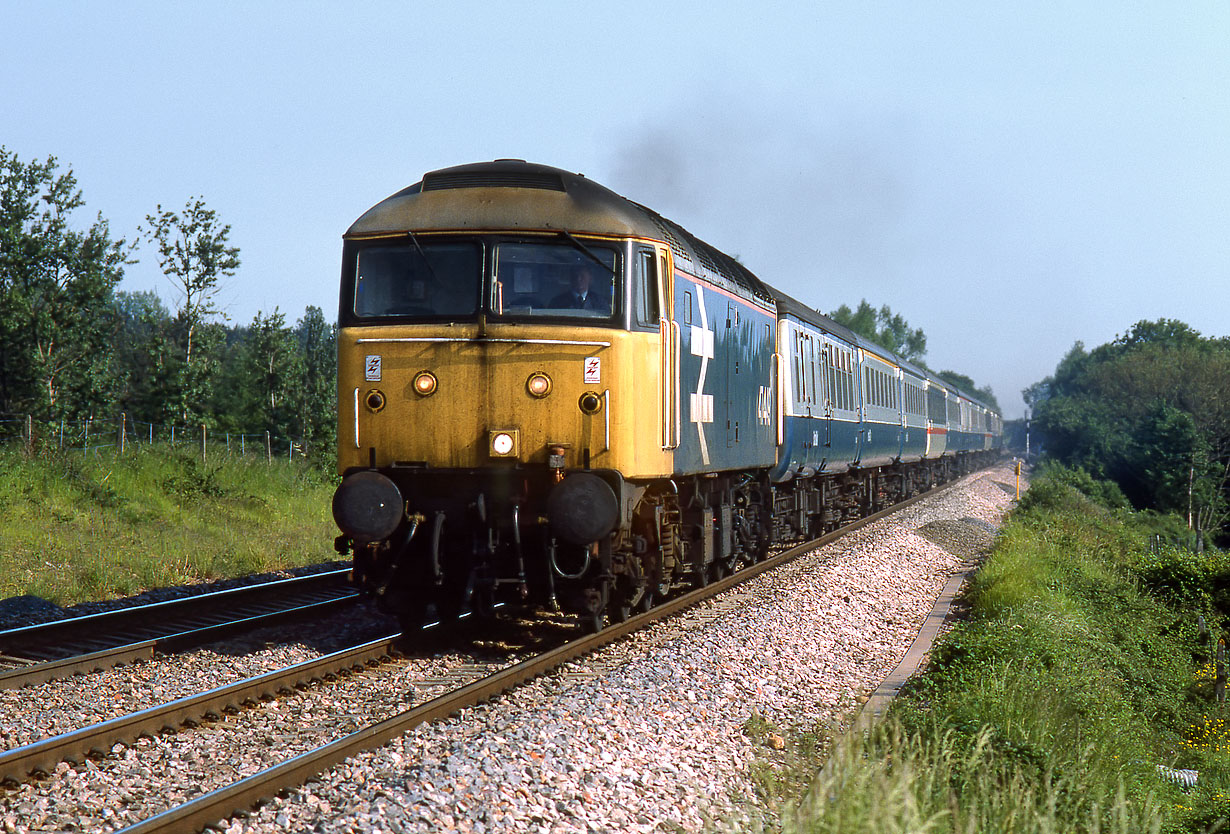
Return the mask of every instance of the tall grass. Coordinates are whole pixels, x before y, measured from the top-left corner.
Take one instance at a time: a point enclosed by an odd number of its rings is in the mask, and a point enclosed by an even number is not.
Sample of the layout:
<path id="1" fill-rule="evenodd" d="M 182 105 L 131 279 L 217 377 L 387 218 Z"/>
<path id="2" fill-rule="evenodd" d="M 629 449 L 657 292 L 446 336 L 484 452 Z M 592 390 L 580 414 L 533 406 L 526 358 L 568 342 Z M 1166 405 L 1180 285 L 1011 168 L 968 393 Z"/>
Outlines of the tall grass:
<path id="1" fill-rule="evenodd" d="M 798 804 L 784 803 L 783 828 L 801 832 L 1023 832 L 1204 832 L 1224 829 L 1230 809 L 1230 729 L 1222 706 L 1213 702 L 1208 642 L 1197 638 L 1197 615 L 1204 616 L 1216 632 L 1229 624 L 1221 600 L 1230 584 L 1230 562 L 1224 554 L 1185 555 L 1150 548 L 1131 513 L 1094 502 L 1067 483 L 1045 480 L 1034 485 L 1011 518 L 969 591 L 970 616 L 940 640 L 928 669 L 895 701 L 884 724 L 839 738 L 821 774 Z M 1188 791 L 1162 777 L 1158 766 L 1198 769 L 1199 785 Z"/>
<path id="2" fill-rule="evenodd" d="M 330 518 L 331 477 L 307 463 L 222 456 L 207 462 L 180 447 L 142 447 L 120 456 L 103 453 L 89 458 L 73 452 L 27 456 L 19 449 L 0 449 L 0 598 L 31 593 L 61 605 L 126 595 L 156 587 L 223 578 L 326 561 L 334 557 L 331 544 L 336 531 Z"/>
<path id="3" fill-rule="evenodd" d="M 1104 796 L 1098 774 L 1097 752 L 1090 746 L 1061 771 L 1045 770 L 1036 775 L 1013 765 L 997 748 L 994 730 L 984 728 L 971 740 L 938 725 L 923 733 L 908 731 L 896 720 L 892 720 L 873 729 L 866 738 L 839 746 L 828 769 L 816 783 L 796 815 L 787 821 L 786 831 L 850 832 L 959 832 L 963 834 L 1067 834 L 1071 832 L 1138 834 L 1161 831 L 1163 813 L 1155 800 L 1133 801 L 1122 787 Z"/>

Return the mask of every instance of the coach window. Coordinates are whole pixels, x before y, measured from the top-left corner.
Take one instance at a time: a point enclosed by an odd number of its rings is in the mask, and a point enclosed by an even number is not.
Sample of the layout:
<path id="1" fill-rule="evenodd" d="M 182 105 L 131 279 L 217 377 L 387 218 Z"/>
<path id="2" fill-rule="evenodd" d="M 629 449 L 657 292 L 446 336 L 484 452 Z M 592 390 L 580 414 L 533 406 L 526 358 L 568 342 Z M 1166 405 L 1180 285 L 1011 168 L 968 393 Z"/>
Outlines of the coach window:
<path id="1" fill-rule="evenodd" d="M 845 370 L 845 359 L 844 352 L 837 350 L 835 352 L 837 381 L 837 407 L 843 410 L 848 410 L 847 399 L 847 376 Z"/>
<path id="2" fill-rule="evenodd" d="M 857 411 L 856 382 L 855 383 L 856 375 L 855 359 L 853 353 L 845 352 L 846 381 L 845 385 L 846 409 L 850 411 Z"/>
<path id="3" fill-rule="evenodd" d="M 819 390 L 817 386 L 816 370 L 815 341 L 809 334 L 806 338 L 806 361 L 808 377 L 809 403 L 815 404 L 819 399 Z"/>
<path id="4" fill-rule="evenodd" d="M 633 294 L 634 324 L 642 328 L 657 330 L 659 326 L 658 288 L 655 267 L 655 254 L 652 250 L 638 249 L 634 261 Z"/>

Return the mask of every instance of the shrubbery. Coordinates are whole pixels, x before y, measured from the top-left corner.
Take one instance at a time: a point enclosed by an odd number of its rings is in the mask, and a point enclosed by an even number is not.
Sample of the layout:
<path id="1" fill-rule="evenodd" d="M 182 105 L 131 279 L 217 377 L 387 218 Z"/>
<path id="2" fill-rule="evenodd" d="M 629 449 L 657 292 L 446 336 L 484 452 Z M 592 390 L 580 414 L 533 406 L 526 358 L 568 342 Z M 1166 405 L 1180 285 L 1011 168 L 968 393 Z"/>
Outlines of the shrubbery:
<path id="1" fill-rule="evenodd" d="M 1049 462 L 1043 464 L 1036 473 L 1030 488 L 1021 499 L 1020 507 L 1023 511 L 1038 507 L 1060 510 L 1074 503 L 1068 490 L 1074 490 L 1089 499 L 1107 509 L 1128 509 L 1130 504 L 1118 485 L 1113 481 L 1095 478 L 1082 468 Z"/>

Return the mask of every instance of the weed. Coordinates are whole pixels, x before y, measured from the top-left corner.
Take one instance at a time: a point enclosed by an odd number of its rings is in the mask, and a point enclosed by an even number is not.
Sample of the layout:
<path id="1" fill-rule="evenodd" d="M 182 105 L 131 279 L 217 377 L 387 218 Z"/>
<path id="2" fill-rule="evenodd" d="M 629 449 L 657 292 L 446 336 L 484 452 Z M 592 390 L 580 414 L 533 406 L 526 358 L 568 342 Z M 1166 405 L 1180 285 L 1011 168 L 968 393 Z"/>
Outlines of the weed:
<path id="1" fill-rule="evenodd" d="M 814 774 L 827 758 L 835 735 L 830 727 L 819 724 L 812 727 L 791 729 L 780 727 L 754 711 L 743 725 L 743 732 L 763 750 L 765 754 L 752 764 L 749 775 L 759 797 L 772 808 L 796 801 L 803 796 L 813 779 Z"/>

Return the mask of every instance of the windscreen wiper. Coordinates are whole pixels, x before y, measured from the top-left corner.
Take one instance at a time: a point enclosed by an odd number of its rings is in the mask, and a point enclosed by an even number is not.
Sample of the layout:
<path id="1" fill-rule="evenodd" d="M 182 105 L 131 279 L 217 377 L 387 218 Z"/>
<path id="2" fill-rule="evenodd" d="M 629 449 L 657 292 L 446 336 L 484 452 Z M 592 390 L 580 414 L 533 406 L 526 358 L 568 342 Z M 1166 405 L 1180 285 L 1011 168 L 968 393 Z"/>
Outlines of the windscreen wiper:
<path id="1" fill-rule="evenodd" d="M 439 279 L 425 253 L 418 241 L 416 235 L 411 231 L 407 231 L 406 233 L 414 245 L 427 268 L 428 272 L 431 277 L 433 282 L 436 286 L 440 285 Z"/>
<path id="2" fill-rule="evenodd" d="M 605 262 L 592 250 L 568 231 L 561 230 L 559 233 L 565 237 L 575 246 L 614 277 L 619 278 L 616 273 L 614 267 Z"/>

